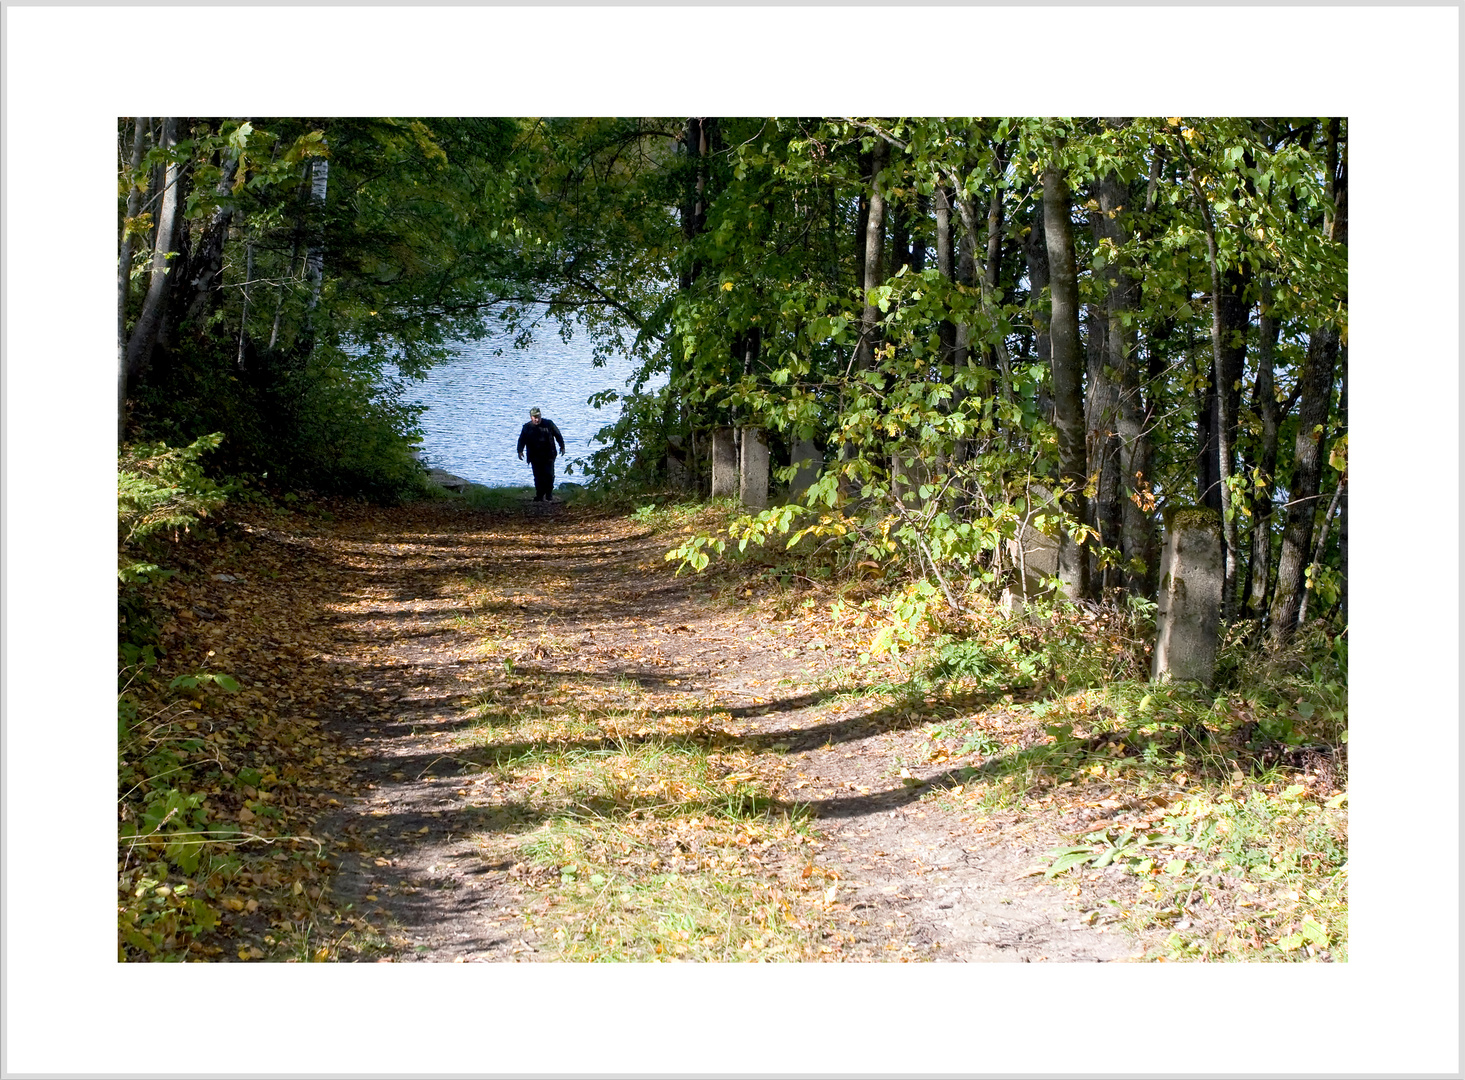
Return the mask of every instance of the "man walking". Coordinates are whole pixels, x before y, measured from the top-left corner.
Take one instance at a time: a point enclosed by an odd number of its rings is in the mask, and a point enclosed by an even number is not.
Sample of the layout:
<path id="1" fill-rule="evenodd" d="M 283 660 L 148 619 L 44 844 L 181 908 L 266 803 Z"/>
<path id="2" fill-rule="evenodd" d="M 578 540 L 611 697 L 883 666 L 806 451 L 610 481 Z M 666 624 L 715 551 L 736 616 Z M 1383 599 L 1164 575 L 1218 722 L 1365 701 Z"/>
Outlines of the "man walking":
<path id="1" fill-rule="evenodd" d="M 565 445 L 562 435 L 552 420 L 544 419 L 538 406 L 530 409 L 530 421 L 523 426 L 518 442 L 518 457 L 524 461 L 527 452 L 529 462 L 533 470 L 536 491 L 534 502 L 553 501 L 552 494 L 554 483 L 554 466 L 557 442 L 559 453 L 564 453 Z"/>

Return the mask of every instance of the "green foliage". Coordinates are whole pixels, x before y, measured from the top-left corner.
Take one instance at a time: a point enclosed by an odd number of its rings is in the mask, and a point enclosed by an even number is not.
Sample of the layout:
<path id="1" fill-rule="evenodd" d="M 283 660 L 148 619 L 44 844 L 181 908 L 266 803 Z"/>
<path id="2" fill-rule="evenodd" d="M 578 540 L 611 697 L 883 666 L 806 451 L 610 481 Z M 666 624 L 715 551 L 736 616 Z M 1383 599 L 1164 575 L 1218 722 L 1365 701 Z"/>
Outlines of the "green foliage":
<path id="1" fill-rule="evenodd" d="M 684 545 L 687 566 L 772 542 L 819 552 L 826 563 L 930 576 L 957 608 L 971 586 L 994 593 L 1019 581 L 1008 546 L 1028 529 L 1080 538 L 1111 587 L 1153 575 L 1153 552 L 1111 534 L 1112 523 L 1079 514 L 1057 483 L 1057 434 L 1049 416 L 1052 377 L 1041 347 L 1050 301 L 1026 261 L 1041 221 L 1037 194 L 1044 169 L 1062 169 L 1088 227 L 1073 230 L 1080 303 L 1103 309 L 1117 274 L 1135 279 L 1134 308 L 1117 313 L 1148 368 L 1127 393 L 1145 414 L 1151 449 L 1145 476 L 1122 478 L 1116 500 L 1139 506 L 1154 528 L 1157 509 L 1193 500 L 1196 426 L 1211 380 L 1194 347 L 1210 335 L 1208 230 L 1222 271 L 1246 272 L 1244 302 L 1254 318 L 1263 278 L 1274 285 L 1267 313 L 1280 326 L 1273 372 L 1277 402 L 1292 401 L 1311 335 L 1324 326 L 1347 332 L 1346 243 L 1324 227 L 1337 214 L 1329 165 L 1346 147 L 1346 127 L 1313 118 L 738 118 L 707 120 L 705 157 L 683 118 L 188 119 L 178 149 L 194 251 L 217 213 L 231 214 L 221 275 L 205 304 L 177 295 L 171 307 L 188 315 L 134 393 L 133 427 L 176 445 L 219 430 L 228 436 L 216 467 L 290 486 L 390 500 L 417 494 L 421 478 L 406 453 L 416 421 L 399 384 L 437 361 L 451 340 L 483 335 L 489 310 L 523 336 L 547 318 L 591 337 L 597 357 L 620 351 L 640 365 L 619 416 L 581 465 L 607 492 L 663 488 L 669 448 L 685 449 L 705 491 L 707 437 L 716 426 L 753 424 L 769 430 L 779 466 L 796 440 L 812 438 L 826 453 L 825 471 L 796 512 L 759 515 L 730 534 Z M 1249 521 L 1260 493 L 1286 494 L 1296 423 L 1284 416 L 1274 476 L 1258 467 L 1263 425 L 1249 402 L 1238 426 L 1230 512 Z M 959 281 L 934 266 L 936 191 L 952 192 L 955 238 L 984 264 Z M 887 245 L 880 281 L 864 294 L 860 222 L 873 182 L 887 205 Z M 1308 579 L 1323 614 L 1343 600 L 1335 548 Z M 1122 228 L 1107 228 L 1096 190 L 1112 178 L 1125 201 Z M 322 163 L 330 163 L 325 205 L 301 196 Z M 1346 430 L 1327 431 L 1334 469 L 1346 468 Z M 120 198 L 163 159 L 155 148 L 138 174 L 121 176 Z M 1062 510 L 1035 509 L 1034 486 L 1058 493 Z M 879 177 L 865 175 L 877 141 L 890 151 Z M 323 278 L 302 271 L 302 258 L 324 251 Z M 145 245 L 150 218 L 123 223 Z M 1103 486 L 1096 462 L 1086 494 Z"/>
<path id="2" fill-rule="evenodd" d="M 202 473 L 201 455 L 218 447 L 223 437 L 219 432 L 199 437 L 187 446 L 172 448 L 162 444 L 146 444 L 122 447 L 118 464 L 118 504 L 119 580 L 126 586 L 145 581 L 164 572 L 157 564 L 133 557 L 148 539 L 164 532 L 188 527 L 226 503 L 231 487 L 218 485 Z"/>
<path id="3" fill-rule="evenodd" d="M 897 592 L 876 598 L 866 604 L 868 608 L 884 617 L 868 648 L 868 656 L 872 658 L 883 656 L 898 657 L 902 649 L 914 645 L 939 627 L 936 609 L 944 604 L 936 586 L 925 580 L 918 580 L 907 585 Z"/>
<path id="4" fill-rule="evenodd" d="M 603 445 L 576 463 L 595 488 L 610 491 L 647 491 L 655 489 L 663 476 L 666 444 L 661 428 L 661 418 L 666 408 L 669 388 L 663 387 L 655 394 L 606 392 L 592 397 L 591 402 L 599 407 L 618 399 L 622 401 L 621 413 L 615 422 L 600 429 L 595 439 Z"/>
<path id="5" fill-rule="evenodd" d="M 1031 687 L 1044 669 L 1042 658 L 1027 649 L 1021 637 L 1013 635 L 961 640 L 947 640 L 937 647 L 934 661 L 927 670 L 928 677 L 936 681 L 969 683 L 981 690 Z"/>
<path id="6" fill-rule="evenodd" d="M 168 305 L 178 326 L 130 381 L 129 438 L 188 442 L 209 431 L 227 437 L 214 467 L 227 474 L 253 474 L 275 488 L 300 487 L 390 501 L 421 493 L 421 473 L 408 453 L 417 431 L 398 373 L 410 379 L 445 354 L 445 342 L 484 334 L 481 302 L 491 302 L 501 282 L 498 261 L 518 231 L 501 215 L 511 200 L 513 172 L 502 168 L 518 124 L 508 120 L 194 119 L 180 121 L 182 136 L 172 157 L 179 163 L 188 241 L 174 257 L 186 265 L 170 274 Z M 206 258 L 220 219 L 227 222 L 218 272 L 189 260 Z M 138 175 L 122 175 L 120 199 L 134 183 L 144 184 L 163 151 L 154 149 Z M 124 316 L 132 323 L 141 307 L 142 281 L 125 302 Z M 326 179 L 324 205 L 305 195 L 315 179 Z M 130 230 L 147 240 L 145 224 L 133 221 Z M 148 265 L 145 250 L 135 263 L 139 273 Z"/>
<path id="7" fill-rule="evenodd" d="M 1112 864 L 1133 869 L 1137 872 L 1147 872 L 1154 864 L 1160 850 L 1184 843 L 1182 838 L 1157 831 L 1136 831 L 1132 826 L 1121 829 L 1106 829 L 1087 835 L 1085 843 L 1057 848 L 1044 853 L 1053 860 L 1043 872 L 1048 879 L 1078 867 L 1104 868 Z M 1172 860 L 1167 865 L 1167 872 L 1182 872 L 1184 860 Z"/>
<path id="8" fill-rule="evenodd" d="M 272 394 L 273 410 L 283 423 L 284 435 L 257 464 L 267 467 L 273 461 L 288 483 L 329 493 L 360 495 L 381 502 L 393 502 L 425 493 L 425 473 L 410 451 L 421 435 L 415 419 L 422 409 L 404 401 L 405 387 L 399 382 L 379 379 L 361 359 L 343 351 L 317 347 L 305 369 L 287 373 Z"/>

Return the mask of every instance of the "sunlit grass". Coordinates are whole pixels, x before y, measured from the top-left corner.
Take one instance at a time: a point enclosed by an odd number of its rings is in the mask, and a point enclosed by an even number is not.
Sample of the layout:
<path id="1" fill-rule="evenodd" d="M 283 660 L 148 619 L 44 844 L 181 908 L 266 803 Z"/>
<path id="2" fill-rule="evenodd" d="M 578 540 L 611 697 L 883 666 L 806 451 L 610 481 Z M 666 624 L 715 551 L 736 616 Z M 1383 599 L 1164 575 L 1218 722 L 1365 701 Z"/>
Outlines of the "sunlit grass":
<path id="1" fill-rule="evenodd" d="M 938 695 L 953 701 L 974 690 L 1009 691 L 995 706 L 932 728 L 956 756 L 973 755 L 938 798 L 956 808 L 1027 815 L 1064 811 L 1091 819 L 1040 865 L 1076 888 L 1101 879 L 1113 919 L 1159 943 L 1149 953 L 1153 959 L 1250 960 L 1345 960 L 1347 956 L 1347 657 L 1345 639 L 1310 628 L 1285 652 L 1259 652 L 1233 640 L 1224 651 L 1215 686 L 1156 684 L 1140 678 L 1113 678 L 1113 643 L 1134 639 L 1119 626 L 1092 619 L 1047 633 L 1040 651 L 1005 649 L 1002 628 L 959 644 L 938 643 L 925 670 Z"/>
<path id="2" fill-rule="evenodd" d="M 524 916 L 540 943 L 558 959 L 581 961 L 734 960 L 798 960 L 815 956 L 821 894 L 818 880 L 784 879 L 763 864 L 770 855 L 787 856 L 807 841 L 809 826 L 801 814 L 775 805 L 764 782 L 747 768 L 753 756 L 723 737 L 727 713 L 686 708 L 674 698 L 654 698 L 629 679 L 580 687 L 535 680 L 527 673 L 485 693 L 478 703 L 479 726 L 471 737 L 500 787 L 515 794 L 502 825 L 525 820 L 525 829 L 504 828 L 483 837 L 482 843 L 539 869 L 541 886 Z"/>

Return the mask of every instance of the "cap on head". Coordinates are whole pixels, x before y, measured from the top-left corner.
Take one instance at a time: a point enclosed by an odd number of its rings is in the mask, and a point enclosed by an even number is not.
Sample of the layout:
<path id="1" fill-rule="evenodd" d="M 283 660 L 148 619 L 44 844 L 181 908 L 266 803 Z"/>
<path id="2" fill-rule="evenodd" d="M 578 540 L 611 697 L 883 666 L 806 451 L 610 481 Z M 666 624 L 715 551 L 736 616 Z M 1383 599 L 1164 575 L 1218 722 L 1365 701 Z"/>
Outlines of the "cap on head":
<path id="1" fill-rule="evenodd" d="M 538 407 L 534 407 L 530 409 L 530 417 L 541 417 L 541 411 Z"/>

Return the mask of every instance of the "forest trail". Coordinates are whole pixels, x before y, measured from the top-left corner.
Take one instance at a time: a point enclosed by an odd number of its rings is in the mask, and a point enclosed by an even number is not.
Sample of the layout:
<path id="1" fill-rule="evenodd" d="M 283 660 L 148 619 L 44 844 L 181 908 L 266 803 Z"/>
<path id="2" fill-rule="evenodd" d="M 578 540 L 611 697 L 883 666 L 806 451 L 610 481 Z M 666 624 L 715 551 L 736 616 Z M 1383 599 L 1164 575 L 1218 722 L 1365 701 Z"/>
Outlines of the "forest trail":
<path id="1" fill-rule="evenodd" d="M 329 521 L 292 517 L 287 531 L 248 525 L 255 545 L 278 545 L 280 558 L 316 564 L 298 583 L 315 593 L 316 626 L 300 631 L 330 676 L 320 720 L 356 765 L 314 830 L 336 868 L 329 900 L 376 943 L 359 958 L 452 962 L 617 959 L 798 960 L 1113 961 L 1141 955 L 1135 941 L 1107 920 L 1090 883 L 1060 885 L 1026 873 L 1077 824 L 1052 814 L 978 810 L 946 796 L 961 762 L 934 732 L 958 704 L 917 711 L 855 678 L 854 645 L 828 632 L 828 606 L 721 594 L 707 580 L 677 575 L 664 557 L 669 541 L 633 519 L 562 505 L 476 510 L 458 500 L 391 509 L 335 507 Z"/>

